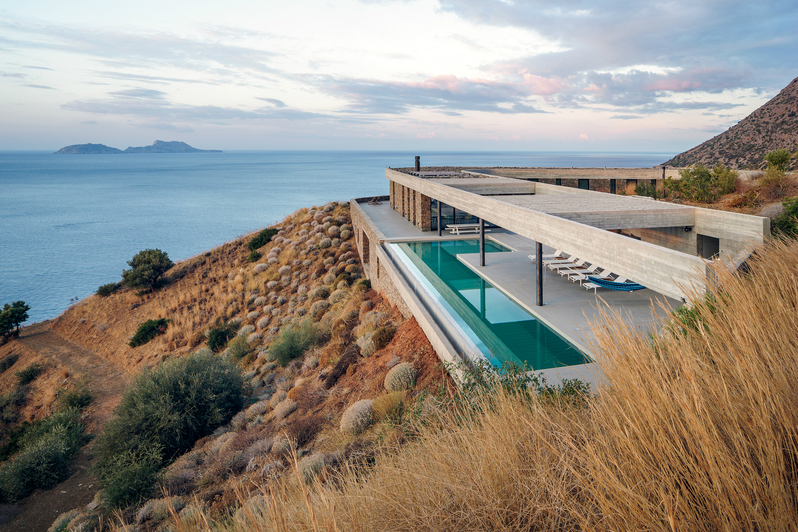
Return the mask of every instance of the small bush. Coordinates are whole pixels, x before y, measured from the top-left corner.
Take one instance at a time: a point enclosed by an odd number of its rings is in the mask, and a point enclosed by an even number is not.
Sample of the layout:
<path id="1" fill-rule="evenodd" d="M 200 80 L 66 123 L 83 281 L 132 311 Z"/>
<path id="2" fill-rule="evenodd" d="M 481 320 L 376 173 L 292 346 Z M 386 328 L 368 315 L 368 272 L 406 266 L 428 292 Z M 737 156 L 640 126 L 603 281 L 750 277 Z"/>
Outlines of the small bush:
<path id="1" fill-rule="evenodd" d="M 102 297 L 107 297 L 109 296 L 121 288 L 122 283 L 109 283 L 100 286 L 97 290 L 96 294 Z"/>
<path id="2" fill-rule="evenodd" d="M 356 435 L 361 433 L 373 423 L 373 412 L 372 407 L 373 401 L 369 399 L 363 399 L 355 403 L 345 410 L 342 416 L 340 425 L 341 431 Z"/>
<path id="3" fill-rule="evenodd" d="M 165 332 L 169 322 L 169 320 L 162 318 L 155 320 L 147 320 L 140 325 L 137 331 L 131 339 L 129 343 L 130 347 L 137 347 L 146 344 L 157 336 Z"/>
<path id="4" fill-rule="evenodd" d="M 778 216 L 772 221 L 771 230 L 773 234 L 790 238 L 794 238 L 798 237 L 798 197 L 793 197 L 782 202 L 784 209 L 783 213 Z"/>
<path id="5" fill-rule="evenodd" d="M 763 200 L 759 192 L 752 189 L 742 193 L 731 200 L 728 205 L 733 208 L 751 208 L 760 206 L 763 202 Z"/>
<path id="6" fill-rule="evenodd" d="M 54 486 L 69 476 L 73 457 L 86 439 L 83 433 L 83 426 L 79 423 L 80 415 L 78 409 L 68 409 L 53 414 L 39 421 L 24 425 L 22 430 L 17 433 L 16 442 L 18 450 L 16 457 L 0 466 L 0 493 L 5 500 L 12 501 L 22 499 L 36 489 L 46 489 Z"/>
<path id="7" fill-rule="evenodd" d="M 274 228 L 267 228 L 259 232 L 247 245 L 250 250 L 253 251 L 257 250 L 265 245 L 271 241 L 274 236 L 276 236 L 279 230 Z"/>
<path id="8" fill-rule="evenodd" d="M 660 199 L 662 196 L 661 192 L 657 190 L 656 185 L 653 185 L 647 182 L 639 182 L 635 187 L 634 191 L 635 195 L 642 196 L 650 197 L 654 199 Z"/>
<path id="9" fill-rule="evenodd" d="M 379 350 L 388 345 L 393 338 L 396 332 L 395 327 L 391 326 L 385 326 L 377 329 L 374 333 L 371 339 L 374 344 L 375 349 Z"/>
<path id="10" fill-rule="evenodd" d="M 228 340 L 236 335 L 237 324 L 232 322 L 220 324 L 216 327 L 209 329 L 208 336 L 207 345 L 213 352 L 217 352 L 224 348 L 227 344 Z"/>
<path id="11" fill-rule="evenodd" d="M 87 407 L 92 401 L 92 395 L 84 382 L 78 382 L 76 385 L 70 388 L 59 395 L 58 400 L 59 406 L 63 409 L 76 409 L 81 410 Z"/>
<path id="12" fill-rule="evenodd" d="M 792 157 L 792 155 L 787 149 L 781 148 L 768 153 L 764 157 L 768 164 L 768 168 L 772 167 L 783 172 L 785 171 Z"/>
<path id="13" fill-rule="evenodd" d="M 308 349 L 314 346 L 318 343 L 319 335 L 318 327 L 310 320 L 304 320 L 299 324 L 282 329 L 270 346 L 270 352 L 274 357 L 275 361 L 282 366 L 286 366 L 290 361 L 300 356 Z"/>
<path id="14" fill-rule="evenodd" d="M 159 469 L 190 448 L 197 439 L 211 434 L 216 428 L 228 422 L 243 406 L 244 398 L 243 381 L 240 370 L 234 365 L 212 355 L 195 353 L 186 358 L 171 360 L 139 375 L 125 393 L 115 411 L 115 418 L 107 423 L 95 446 L 97 461 L 95 472 L 104 492 L 106 504 L 112 508 L 135 502 L 148 493 L 157 478 Z"/>
<path id="15" fill-rule="evenodd" d="M 321 286 L 311 292 L 310 298 L 312 302 L 319 299 L 327 299 L 330 295 L 330 289 L 325 286 Z"/>
<path id="16" fill-rule="evenodd" d="M 274 418 L 278 420 L 284 419 L 296 410 L 298 406 L 296 402 L 291 399 L 287 398 L 281 402 L 275 407 L 274 412 Z"/>
<path id="17" fill-rule="evenodd" d="M 4 372 L 12 366 L 19 359 L 19 355 L 15 353 L 12 353 L 3 358 L 0 362 L 0 373 Z"/>
<path id="18" fill-rule="evenodd" d="M 247 258 L 247 262 L 251 262 L 250 263 L 258 261 L 262 257 L 262 253 L 256 250 L 252 250 L 248 255 Z"/>
<path id="19" fill-rule="evenodd" d="M 255 327 L 252 325 L 245 325 L 239 329 L 237 333 L 237 336 L 241 337 L 245 337 L 255 331 Z"/>
<path id="20" fill-rule="evenodd" d="M 384 385 L 387 390 L 391 392 L 397 392 L 411 389 L 415 384 L 417 372 L 412 363 L 404 362 L 393 367 L 388 373 L 385 378 Z"/>
<path id="21" fill-rule="evenodd" d="M 760 180 L 760 186 L 768 195 L 779 198 L 784 197 L 788 185 L 788 181 L 785 172 L 779 168 L 771 165 L 766 170 L 763 177 Z"/>
<path id="22" fill-rule="evenodd" d="M 33 363 L 26 368 L 15 373 L 15 377 L 16 376 L 20 385 L 25 385 L 30 383 L 34 380 L 41 374 L 43 370 L 43 366 L 37 363 Z"/>
<path id="23" fill-rule="evenodd" d="M 332 243 L 331 239 L 325 237 L 320 240 L 318 246 L 321 249 L 325 249 L 331 247 Z"/>
<path id="24" fill-rule="evenodd" d="M 236 360 L 240 360 L 250 354 L 252 350 L 249 345 L 247 338 L 240 336 L 236 336 L 229 344 L 227 350 L 229 356 Z"/>
<path id="25" fill-rule="evenodd" d="M 372 408 L 373 416 L 375 421 L 387 421 L 393 423 L 398 423 L 401 419 L 404 409 L 407 394 L 403 391 L 389 393 L 378 398 L 373 401 Z"/>

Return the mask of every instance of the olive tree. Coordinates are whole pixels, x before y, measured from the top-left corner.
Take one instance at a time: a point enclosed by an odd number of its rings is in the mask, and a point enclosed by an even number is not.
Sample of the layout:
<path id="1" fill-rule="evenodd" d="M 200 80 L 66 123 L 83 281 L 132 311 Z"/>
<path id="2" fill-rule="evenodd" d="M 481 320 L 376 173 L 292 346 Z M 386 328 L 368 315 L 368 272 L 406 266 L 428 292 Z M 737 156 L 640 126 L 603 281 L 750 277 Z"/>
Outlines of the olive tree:
<path id="1" fill-rule="evenodd" d="M 125 285 L 132 288 L 155 289 L 161 276 L 174 265 L 166 253 L 158 249 L 146 249 L 136 254 L 128 263 L 131 269 L 123 271 L 122 276 Z"/>

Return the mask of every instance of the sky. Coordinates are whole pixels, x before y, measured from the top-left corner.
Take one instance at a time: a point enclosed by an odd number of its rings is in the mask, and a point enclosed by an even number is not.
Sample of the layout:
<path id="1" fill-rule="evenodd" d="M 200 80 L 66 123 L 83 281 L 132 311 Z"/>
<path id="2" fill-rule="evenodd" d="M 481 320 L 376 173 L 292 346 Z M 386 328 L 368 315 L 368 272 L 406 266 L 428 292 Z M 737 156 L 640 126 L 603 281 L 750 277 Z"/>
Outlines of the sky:
<path id="1" fill-rule="evenodd" d="M 101 143 L 121 149 L 151 144 L 154 140 L 180 140 L 202 149 L 242 150 L 301 149 L 316 150 L 611 151 L 679 153 L 723 132 L 773 97 L 798 74 L 798 1 L 736 0 L 605 1 L 443 0 L 230 0 L 226 2 L 180 1 L 35 0 L 0 4 L 0 150 L 55 150 L 70 144 Z"/>

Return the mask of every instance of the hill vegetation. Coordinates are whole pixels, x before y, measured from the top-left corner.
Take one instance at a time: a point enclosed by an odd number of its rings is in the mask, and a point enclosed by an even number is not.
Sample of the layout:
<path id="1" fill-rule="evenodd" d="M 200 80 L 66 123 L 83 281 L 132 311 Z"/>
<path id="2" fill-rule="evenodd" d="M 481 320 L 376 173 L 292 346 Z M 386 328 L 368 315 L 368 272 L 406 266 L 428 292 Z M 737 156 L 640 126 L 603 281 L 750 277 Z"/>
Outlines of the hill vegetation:
<path id="1" fill-rule="evenodd" d="M 763 169 L 765 165 L 764 154 L 781 148 L 793 153 L 798 149 L 798 78 L 796 78 L 776 96 L 728 130 L 664 163 L 668 166 L 684 167 L 700 163 L 709 166 L 719 163 L 731 168 L 740 169 Z M 794 168 L 797 163 L 793 159 L 790 168 Z"/>

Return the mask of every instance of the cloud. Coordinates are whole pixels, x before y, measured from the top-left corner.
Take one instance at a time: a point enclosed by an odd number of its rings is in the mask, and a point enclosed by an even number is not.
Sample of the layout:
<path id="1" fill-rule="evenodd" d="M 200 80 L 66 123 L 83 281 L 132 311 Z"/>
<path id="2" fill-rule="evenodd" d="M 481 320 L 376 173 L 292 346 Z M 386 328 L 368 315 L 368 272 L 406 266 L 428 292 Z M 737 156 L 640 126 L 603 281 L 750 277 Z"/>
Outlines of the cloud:
<path id="1" fill-rule="evenodd" d="M 286 104 L 280 100 L 271 98 L 255 97 L 259 100 L 265 101 L 272 104 L 273 105 L 278 108 L 282 108 L 286 107 Z"/>
<path id="2" fill-rule="evenodd" d="M 98 122 L 94 120 L 90 120 L 88 121 L 83 121 L 79 122 L 82 124 L 89 125 L 94 125 L 98 124 Z"/>
<path id="3" fill-rule="evenodd" d="M 92 114 L 113 115 L 131 117 L 140 121 L 139 126 L 148 127 L 185 128 L 187 123 L 199 124 L 204 123 L 229 124 L 235 121 L 250 120 L 262 121 L 267 120 L 304 120 L 329 118 L 329 115 L 293 109 L 286 107 L 276 108 L 271 106 L 257 109 L 244 109 L 211 105 L 198 106 L 170 102 L 165 98 L 166 93 L 148 89 L 132 89 L 110 92 L 111 98 L 104 99 L 74 100 L 61 105 L 61 109 Z M 173 125 L 177 123 L 185 124 L 180 126 Z"/>
<path id="4" fill-rule="evenodd" d="M 14 78 L 23 79 L 27 77 L 27 75 L 23 73 L 16 73 L 0 72 L 0 77 Z"/>
<path id="5" fill-rule="evenodd" d="M 161 91 L 150 89 L 143 89 L 139 88 L 137 89 L 130 89 L 111 92 L 111 95 L 123 98 L 146 99 L 163 99 L 166 93 Z"/>
<path id="6" fill-rule="evenodd" d="M 419 133 L 415 136 L 418 138 L 435 138 L 436 134 L 435 132 L 427 132 L 425 133 Z"/>
<path id="7" fill-rule="evenodd" d="M 464 111 L 479 111 L 505 114 L 534 113 L 541 111 L 525 103 L 530 94 L 522 87 L 517 84 L 485 79 L 475 79 L 461 78 L 451 75 L 441 75 L 419 81 L 401 82 L 370 79 L 346 78 L 340 79 L 328 77 L 318 78 L 315 85 L 322 91 L 346 101 L 346 110 L 354 113 L 375 114 L 406 114 L 412 109 L 431 109 L 457 113 Z"/>
<path id="8" fill-rule="evenodd" d="M 33 88 L 51 90 L 57 90 L 54 88 L 49 86 L 34 84 L 25 84 L 24 86 L 26 87 Z"/>
<path id="9" fill-rule="evenodd" d="M 524 78 L 533 88 L 533 94 L 553 96 L 550 102 L 555 105 L 581 105 L 595 103 L 615 106 L 651 103 L 673 93 L 700 92 L 720 93 L 734 88 L 766 87 L 770 90 L 783 88 L 784 78 L 783 66 L 793 64 L 798 48 L 798 37 L 794 31 L 798 21 L 798 5 L 771 0 L 754 3 L 747 0 L 732 0 L 724 2 L 696 2 L 692 0 L 674 0 L 662 3 L 610 0 L 586 11 L 583 0 L 562 0 L 553 7 L 550 1 L 494 2 L 486 9 L 484 0 L 441 0 L 441 9 L 478 24 L 526 29 L 560 44 L 560 51 L 526 57 L 488 66 L 493 71 Z"/>
<path id="10" fill-rule="evenodd" d="M 578 138 L 582 140 L 589 141 L 590 139 L 587 134 L 583 133 L 580 133 L 578 137 Z"/>
<path id="11" fill-rule="evenodd" d="M 130 67 L 164 67 L 185 69 L 197 72 L 214 73 L 221 71 L 234 72 L 244 70 L 259 73 L 280 73 L 268 64 L 277 54 L 263 49 L 235 44 L 231 40 L 241 40 L 247 36 L 228 28 L 216 28 L 202 37 L 188 37 L 165 32 L 152 32 L 145 34 L 33 23 L 11 22 L 0 19 L 0 31 L 22 35 L 18 40 L 0 36 L 0 40 L 7 48 L 29 50 L 48 50 L 90 56 L 108 65 Z"/>
<path id="12" fill-rule="evenodd" d="M 131 81 L 160 84 L 180 83 L 199 84 L 205 84 L 218 85 L 220 82 L 204 80 L 197 80 L 185 78 L 180 78 L 157 76 L 152 76 L 112 71 L 91 71 L 97 76 L 125 81 Z"/>

